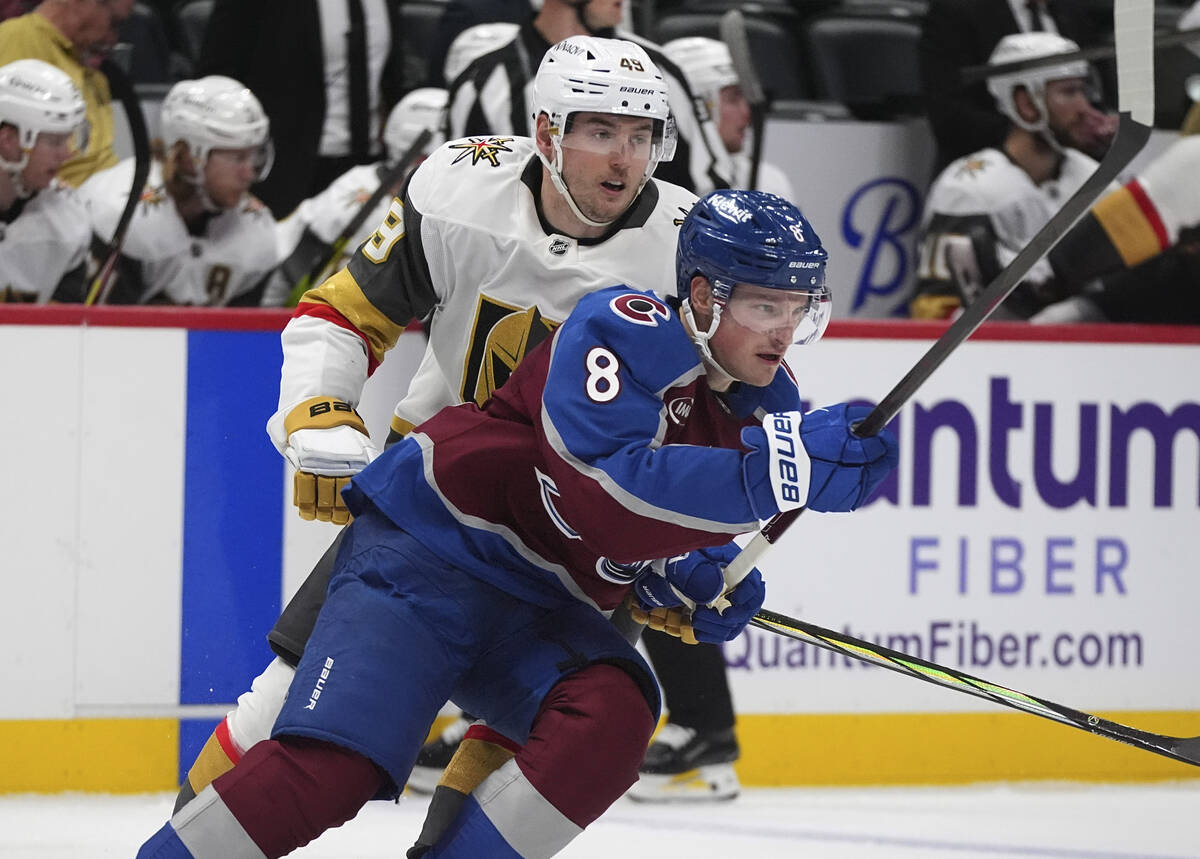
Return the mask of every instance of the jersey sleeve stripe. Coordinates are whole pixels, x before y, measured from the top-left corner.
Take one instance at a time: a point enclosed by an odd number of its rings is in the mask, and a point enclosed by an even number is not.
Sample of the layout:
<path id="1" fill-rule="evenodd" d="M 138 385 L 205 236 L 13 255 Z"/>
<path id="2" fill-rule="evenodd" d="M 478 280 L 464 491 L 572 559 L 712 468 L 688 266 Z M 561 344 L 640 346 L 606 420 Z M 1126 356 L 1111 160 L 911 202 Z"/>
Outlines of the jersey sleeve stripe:
<path id="1" fill-rule="evenodd" d="M 1135 179 L 1122 188 L 1106 196 L 1091 210 L 1117 250 L 1126 266 L 1132 266 L 1158 253 L 1170 244 L 1165 227 L 1155 208 Z"/>
<path id="2" fill-rule="evenodd" d="M 404 327 L 393 321 L 367 299 L 347 268 L 332 276 L 319 287 L 308 292 L 297 309 L 297 315 L 315 315 L 356 333 L 363 339 L 368 348 L 371 372 L 382 361 L 385 353 L 395 345 Z"/>

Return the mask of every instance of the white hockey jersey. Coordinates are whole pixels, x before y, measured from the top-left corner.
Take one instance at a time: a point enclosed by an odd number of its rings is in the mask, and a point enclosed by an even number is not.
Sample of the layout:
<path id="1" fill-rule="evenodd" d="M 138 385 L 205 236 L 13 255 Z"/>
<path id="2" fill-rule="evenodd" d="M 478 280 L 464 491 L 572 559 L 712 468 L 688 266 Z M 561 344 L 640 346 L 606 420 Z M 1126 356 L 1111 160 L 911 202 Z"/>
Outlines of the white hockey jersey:
<path id="1" fill-rule="evenodd" d="M 1058 175 L 1039 185 L 1001 150 L 987 148 L 952 162 L 934 181 L 925 204 L 918 270 L 917 300 L 944 297 L 954 306 L 959 300 L 969 304 L 983 287 L 1007 266 L 1071 195 L 1075 193 L 1096 168 L 1096 161 L 1076 150 L 1066 148 Z M 1004 305 L 1008 315 L 1025 319 L 1038 308 L 1038 286 L 1050 282 L 1054 274 L 1044 258 L 1033 267 L 1020 287 Z"/>
<path id="2" fill-rule="evenodd" d="M 83 301 L 86 285 L 86 261 L 91 239 L 86 210 L 76 191 L 56 179 L 46 188 L 9 211 L 17 213 L 11 221 L 6 220 L 5 213 L 0 213 L 0 302 L 46 303 L 50 301 L 73 302 Z"/>
<path id="3" fill-rule="evenodd" d="M 255 288 L 277 264 L 275 223 L 267 207 L 250 195 L 237 207 L 211 215 L 200 234 L 192 235 L 162 183 L 161 167 L 154 162 L 122 246 L 123 265 L 118 278 L 140 277 L 141 283 L 129 300 L 137 303 L 166 302 L 181 305 L 223 306 Z M 128 196 L 135 162 L 132 158 L 91 177 L 79 190 L 89 210 L 93 232 L 105 243 L 111 238 Z"/>
<path id="4" fill-rule="evenodd" d="M 619 283 L 669 296 L 675 292 L 674 260 L 678 228 L 696 197 L 680 187 L 652 180 L 606 238 L 577 240 L 554 232 L 542 218 L 538 202 L 543 168 L 532 140 L 516 136 L 454 140 L 441 147 L 413 173 L 403 199 L 394 199 L 381 225 L 353 256 L 347 268 L 305 295 L 283 335 L 284 361 L 279 410 L 267 426 L 280 450 L 286 443 L 282 420 L 294 405 L 314 395 L 336 396 L 357 405 L 367 373 L 380 361 L 412 318 L 425 321 L 430 342 L 407 395 L 398 405 L 392 428 L 404 433 L 445 406 L 465 401 L 483 402 L 504 381 L 531 347 L 553 332 L 584 294 Z"/>

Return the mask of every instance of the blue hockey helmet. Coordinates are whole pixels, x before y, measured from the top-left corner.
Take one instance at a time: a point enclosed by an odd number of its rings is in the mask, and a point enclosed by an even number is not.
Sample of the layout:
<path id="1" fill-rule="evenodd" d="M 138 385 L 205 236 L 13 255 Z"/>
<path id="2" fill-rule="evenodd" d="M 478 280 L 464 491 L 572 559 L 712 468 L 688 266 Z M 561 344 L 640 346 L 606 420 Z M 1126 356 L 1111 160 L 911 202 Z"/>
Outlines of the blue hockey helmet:
<path id="1" fill-rule="evenodd" d="M 681 225 L 677 248 L 677 294 L 682 301 L 689 300 L 691 279 L 698 274 L 709 280 L 718 311 L 728 305 L 735 287 L 740 283 L 810 295 L 809 312 L 797 331 L 796 343 L 813 343 L 823 334 L 831 313 L 831 296 L 825 281 L 828 254 L 810 223 L 795 205 L 772 193 L 744 190 L 716 190 L 697 201 Z"/>

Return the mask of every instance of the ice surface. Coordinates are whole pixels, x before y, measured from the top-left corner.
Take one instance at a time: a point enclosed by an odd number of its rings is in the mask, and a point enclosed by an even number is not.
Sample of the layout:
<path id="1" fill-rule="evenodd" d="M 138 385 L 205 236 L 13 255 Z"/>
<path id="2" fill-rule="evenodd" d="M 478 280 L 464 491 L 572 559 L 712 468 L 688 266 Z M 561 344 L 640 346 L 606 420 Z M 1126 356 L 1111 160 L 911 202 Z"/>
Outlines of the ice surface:
<path id="1" fill-rule="evenodd" d="M 701 805 L 641 805 L 623 799 L 560 855 L 569 859 L 706 859 L 752 859 L 756 857 L 829 857 L 833 859 L 909 857 L 1062 857 L 1068 859 L 1200 856 L 1200 781 L 1174 784 L 1099 786 L 1029 784 L 951 788 L 805 789 L 751 789 L 732 802 Z M 139 844 L 163 824 L 170 812 L 174 795 L 110 796 L 64 794 L 52 796 L 0 796 L 0 857 L 20 859 L 79 859 L 83 857 L 133 857 Z M 398 804 L 372 803 L 355 819 L 292 855 L 310 859 L 399 859 L 414 839 L 423 818 L 426 798 L 405 796 Z"/>

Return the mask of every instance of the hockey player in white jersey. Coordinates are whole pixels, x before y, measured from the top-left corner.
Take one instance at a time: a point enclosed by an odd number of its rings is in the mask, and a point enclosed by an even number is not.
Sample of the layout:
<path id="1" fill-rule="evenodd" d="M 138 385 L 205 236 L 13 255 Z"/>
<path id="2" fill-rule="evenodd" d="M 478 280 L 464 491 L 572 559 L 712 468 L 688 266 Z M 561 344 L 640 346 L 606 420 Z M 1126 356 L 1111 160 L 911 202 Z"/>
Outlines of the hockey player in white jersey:
<path id="1" fill-rule="evenodd" d="M 86 146 L 86 107 L 79 92 L 66 73 L 40 60 L 24 58 L 0 67 L 0 302 L 82 302 L 86 290 L 87 256 L 91 237 L 83 204 L 74 190 L 55 178 L 60 166 Z"/>
<path id="2" fill-rule="evenodd" d="M 690 36 L 672 40 L 662 46 L 663 52 L 680 68 L 696 96 L 701 100 L 716 126 L 718 135 L 731 163 L 724 171 L 730 174 L 732 188 L 747 188 L 751 173 L 750 142 L 751 110 L 736 72 L 728 47 L 722 41 L 700 36 Z M 764 161 L 759 164 L 757 188 L 790 200 L 796 196 L 791 183 L 783 171 L 773 164 Z"/>
<path id="3" fill-rule="evenodd" d="M 249 192 L 250 185 L 267 174 L 273 154 L 267 118 L 257 98 L 239 82 L 221 75 L 176 83 L 165 97 L 161 110 L 162 151 L 155 161 L 123 243 L 110 303 L 164 303 L 205 306 L 260 303 L 267 276 L 276 265 L 274 221 L 269 210 Z M 80 189 L 90 211 L 92 228 L 100 244 L 109 242 L 129 194 L 135 163 L 131 158 L 90 178 Z"/>
<path id="4" fill-rule="evenodd" d="M 275 305 L 285 303 L 295 286 L 312 273 L 313 260 L 328 262 L 327 275 L 344 267 L 350 255 L 375 229 L 385 216 L 392 197 L 397 194 L 411 170 L 443 142 L 441 134 L 447 97 L 446 90 L 438 88 L 418 88 L 405 95 L 393 108 L 384 124 L 383 135 L 386 157 L 378 163 L 353 167 L 340 176 L 323 192 L 302 202 L 290 215 L 279 222 L 276 230 L 278 258 L 282 260 L 267 286 L 264 304 Z M 433 134 L 428 143 L 371 211 L 364 214 L 359 229 L 345 241 L 345 254 L 334 260 L 330 259 L 334 243 L 378 189 L 385 176 L 392 175 L 404 154 L 426 128 Z"/>
<path id="5" fill-rule="evenodd" d="M 584 294 L 620 281 L 643 291 L 669 289 L 674 277 L 674 248 L 679 225 L 696 198 L 685 189 L 650 178 L 658 162 L 670 157 L 673 146 L 665 82 L 639 45 L 617 40 L 573 36 L 546 53 L 535 86 L 536 137 L 485 137 L 447 142 L 420 165 L 379 226 L 342 271 L 305 295 L 283 334 L 284 363 L 278 409 L 267 426 L 273 442 L 297 469 L 294 501 L 302 517 L 345 523 L 349 517 L 338 491 L 377 451 L 355 411 L 365 380 L 412 319 L 423 320 L 431 337 L 422 362 L 392 421 L 397 438 L 447 404 L 487 401 L 531 348 L 551 334 Z M 269 636 L 276 658 L 210 738 L 180 791 L 179 808 L 269 733 L 324 597 L 336 543 L 301 587 Z"/>
<path id="6" fill-rule="evenodd" d="M 448 137 L 532 134 L 530 103 L 534 74 L 550 45 L 573 35 L 613 36 L 639 44 L 667 82 L 670 107 L 676 128 L 678 150 L 673 161 L 661 165 L 657 176 L 701 194 L 716 188 L 731 187 L 727 164 L 723 164 L 724 152 L 713 121 L 699 107 L 683 74 L 655 43 L 617 28 L 622 19 L 624 0 L 544 0 L 536 16 L 522 24 L 511 40 L 477 59 L 449 85 Z"/>
<path id="7" fill-rule="evenodd" d="M 987 148 L 952 162 L 935 180 L 927 198 L 923 220 L 916 296 L 911 301 L 911 314 L 918 318 L 945 318 L 970 301 L 1006 266 L 1095 169 L 1097 163 L 1074 146 L 1088 134 L 1097 114 L 1088 97 L 1089 64 L 1082 60 L 1068 60 L 1060 64 L 992 76 L 987 82 L 1000 110 L 1012 123 L 1002 149 Z M 988 61 L 993 65 L 1074 52 L 1079 47 L 1071 40 L 1044 31 L 1009 35 L 1000 41 Z M 1044 259 L 1035 266 L 1000 309 L 998 318 L 1027 318 L 1056 299 L 1051 266 Z"/>

